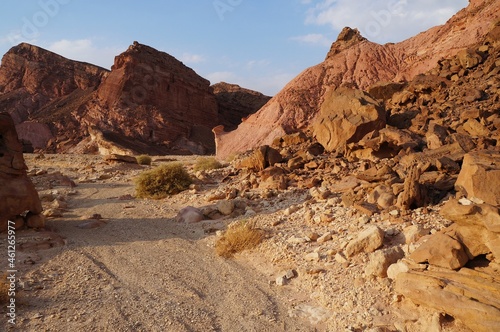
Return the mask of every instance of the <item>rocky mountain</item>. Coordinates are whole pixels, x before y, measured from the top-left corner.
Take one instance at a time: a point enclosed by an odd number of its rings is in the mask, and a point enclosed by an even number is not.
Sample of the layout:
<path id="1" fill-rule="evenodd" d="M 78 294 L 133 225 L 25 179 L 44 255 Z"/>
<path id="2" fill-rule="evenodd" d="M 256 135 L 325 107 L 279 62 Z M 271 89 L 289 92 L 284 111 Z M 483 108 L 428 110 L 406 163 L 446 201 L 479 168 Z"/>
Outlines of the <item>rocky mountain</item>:
<path id="1" fill-rule="evenodd" d="M 223 82 L 212 85 L 213 91 L 217 99 L 219 107 L 219 117 L 220 125 L 224 126 L 224 131 L 231 131 L 237 128 L 243 119 L 254 113 L 264 106 L 271 98 L 255 91 L 243 88 L 238 85 Z"/>
<path id="2" fill-rule="evenodd" d="M 0 103 L 13 117 L 20 138 L 35 149 L 56 152 L 97 153 L 205 154 L 215 152 L 213 128 L 221 124 L 228 130 L 236 128 L 243 118 L 258 110 L 269 98 L 259 93 L 225 83 L 210 87 L 210 83 L 174 57 L 145 45 L 135 42 L 125 52 L 116 57 L 111 71 L 88 64 L 70 60 L 38 47 L 24 43 L 12 48 L 3 58 L 0 70 Z"/>
<path id="3" fill-rule="evenodd" d="M 127 51 L 116 57 L 111 72 L 98 88 L 95 96 L 87 106 L 88 111 L 82 116 L 82 121 L 88 128 L 96 128 L 105 134 L 111 132 L 114 136 L 107 135 L 109 139 L 124 147 L 128 147 L 135 151 L 145 149 L 150 146 L 160 153 L 177 152 L 204 154 L 214 151 L 212 128 L 218 125 L 218 108 L 216 99 L 210 88 L 210 82 L 201 77 L 172 56 L 136 42 Z M 132 141 L 142 143 L 144 147 L 134 146 Z"/>
<path id="4" fill-rule="evenodd" d="M 356 29 L 346 28 L 341 32 L 337 40 L 332 46 L 324 62 L 305 70 L 294 79 L 258 112 L 247 119 L 235 130 L 228 133 L 217 128 L 216 133 L 217 156 L 222 159 L 236 152 L 241 152 L 260 145 L 272 143 L 274 138 L 308 127 L 319 112 L 328 91 L 342 85 L 362 89 L 366 89 L 377 82 L 386 81 L 397 82 L 410 80 L 418 74 L 423 73 L 433 68 L 439 59 L 454 55 L 460 50 L 476 43 L 490 31 L 493 25 L 500 17 L 500 5 L 499 1 L 477 0 L 470 2 L 468 7 L 459 12 L 444 25 L 433 28 L 405 41 L 380 45 L 366 40 Z"/>
<path id="5" fill-rule="evenodd" d="M 90 64 L 70 60 L 38 47 L 25 43 L 12 48 L 4 55 L 0 69 L 0 104 L 4 110 L 11 114 L 17 127 L 18 133 L 21 139 L 31 142 L 34 147 L 43 149 L 56 133 L 56 129 L 51 121 L 38 121 L 39 118 L 66 117 L 71 110 L 63 110 L 62 105 L 76 100 L 76 108 L 85 101 L 99 85 L 108 72 L 104 69 Z M 45 114 L 45 108 L 52 110 L 51 114 Z"/>

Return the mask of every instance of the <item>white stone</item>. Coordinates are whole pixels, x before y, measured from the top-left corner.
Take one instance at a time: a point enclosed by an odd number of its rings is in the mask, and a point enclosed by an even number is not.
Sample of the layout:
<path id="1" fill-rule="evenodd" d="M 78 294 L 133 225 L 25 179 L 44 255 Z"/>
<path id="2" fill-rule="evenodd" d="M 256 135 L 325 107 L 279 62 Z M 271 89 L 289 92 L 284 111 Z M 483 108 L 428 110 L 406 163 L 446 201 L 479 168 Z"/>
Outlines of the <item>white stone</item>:
<path id="1" fill-rule="evenodd" d="M 305 256 L 305 259 L 309 261 L 319 261 L 320 259 L 320 254 L 317 252 L 312 252 L 314 253 L 310 253 Z"/>
<path id="2" fill-rule="evenodd" d="M 402 261 L 400 261 L 396 263 L 389 266 L 389 267 L 387 270 L 387 275 L 391 280 L 395 280 L 398 274 L 407 272 L 409 271 L 409 267 Z"/>
<path id="3" fill-rule="evenodd" d="M 235 207 L 234 202 L 235 201 L 226 200 L 222 200 L 217 203 L 217 208 L 221 214 L 226 215 L 226 216 L 231 214 L 234 210 Z"/>
<path id="4" fill-rule="evenodd" d="M 318 244 L 319 243 L 322 243 L 332 240 L 332 234 L 331 232 L 327 232 L 317 239 Z"/>
<path id="5" fill-rule="evenodd" d="M 376 226 L 370 226 L 362 232 L 354 239 L 350 241 L 346 248 L 345 252 L 347 257 L 351 257 L 357 254 L 362 252 L 369 253 L 375 251 L 383 245 L 384 237 L 385 234 L 383 230 Z"/>

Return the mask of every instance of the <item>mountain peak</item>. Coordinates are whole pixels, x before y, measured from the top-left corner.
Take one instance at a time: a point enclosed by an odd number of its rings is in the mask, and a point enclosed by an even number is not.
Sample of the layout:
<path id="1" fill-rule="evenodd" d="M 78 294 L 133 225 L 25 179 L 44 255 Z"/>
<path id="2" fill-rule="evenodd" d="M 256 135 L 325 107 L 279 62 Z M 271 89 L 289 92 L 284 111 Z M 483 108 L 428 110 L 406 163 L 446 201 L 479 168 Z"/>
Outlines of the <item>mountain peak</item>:
<path id="1" fill-rule="evenodd" d="M 354 45 L 362 42 L 368 40 L 364 37 L 363 37 L 358 29 L 354 29 L 349 27 L 345 27 L 339 34 L 336 41 L 332 45 L 330 50 L 326 58 L 328 58 L 342 51 L 343 50 L 353 46 Z"/>

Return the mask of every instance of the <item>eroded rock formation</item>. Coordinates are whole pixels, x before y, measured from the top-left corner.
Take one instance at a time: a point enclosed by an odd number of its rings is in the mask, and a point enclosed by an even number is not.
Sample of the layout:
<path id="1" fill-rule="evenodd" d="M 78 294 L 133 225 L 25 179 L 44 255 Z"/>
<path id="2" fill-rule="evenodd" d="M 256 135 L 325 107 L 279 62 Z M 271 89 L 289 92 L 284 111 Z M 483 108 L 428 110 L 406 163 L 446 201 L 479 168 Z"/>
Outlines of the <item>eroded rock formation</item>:
<path id="1" fill-rule="evenodd" d="M 0 231 L 7 231 L 8 221 L 14 222 L 16 228 L 20 228 L 26 223 L 29 227 L 42 228 L 44 225 L 45 218 L 41 215 L 42 207 L 38 194 L 33 184 L 27 175 L 22 150 L 22 145 L 18 138 L 13 120 L 9 114 L 5 112 L 0 112 L 0 181 L 1 185 L 0 190 Z"/>

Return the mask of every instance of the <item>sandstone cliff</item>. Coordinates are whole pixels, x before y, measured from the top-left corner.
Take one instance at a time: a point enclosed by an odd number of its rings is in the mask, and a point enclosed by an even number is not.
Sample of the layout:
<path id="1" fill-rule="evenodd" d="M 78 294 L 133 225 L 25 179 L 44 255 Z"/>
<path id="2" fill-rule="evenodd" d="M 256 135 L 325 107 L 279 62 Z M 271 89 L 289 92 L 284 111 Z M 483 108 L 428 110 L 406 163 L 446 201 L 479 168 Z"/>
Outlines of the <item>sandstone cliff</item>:
<path id="1" fill-rule="evenodd" d="M 52 109 L 59 110 L 60 117 L 66 117 L 71 110 L 61 110 L 61 104 L 57 101 L 70 95 L 79 96 L 87 95 L 97 88 L 101 81 L 108 71 L 102 68 L 89 64 L 70 60 L 46 50 L 26 43 L 22 43 L 10 49 L 4 56 L 0 68 L 0 103 L 3 109 L 13 117 L 20 138 L 29 141 L 37 148 L 44 148 L 48 141 L 54 137 L 54 132 L 50 121 L 42 122 L 36 120 L 42 116 L 43 109 L 54 102 Z"/>
<path id="2" fill-rule="evenodd" d="M 213 91 L 217 99 L 219 107 L 219 119 L 220 125 L 224 126 L 224 131 L 230 131 L 236 129 L 243 119 L 256 112 L 272 98 L 264 95 L 262 93 L 240 87 L 239 85 L 222 82 L 212 85 Z"/>
<path id="3" fill-rule="evenodd" d="M 452 56 L 460 50 L 476 43 L 491 29 L 492 24 L 500 18 L 500 3 L 496 1 L 472 1 L 469 6 L 458 13 L 443 26 L 438 26 L 400 43 L 380 45 L 369 41 L 362 37 L 357 30 L 346 28 L 341 32 L 338 39 L 332 46 L 325 61 L 302 72 L 260 110 L 245 121 L 234 131 L 227 133 L 217 128 L 216 132 L 217 156 L 222 159 L 236 152 L 241 152 L 257 146 L 272 143 L 274 138 L 308 127 L 319 111 L 327 91 L 342 85 L 365 89 L 377 82 L 410 80 L 416 75 L 432 69 L 440 58 Z"/>
<path id="4" fill-rule="evenodd" d="M 214 151 L 214 139 L 210 129 L 218 125 L 217 102 L 211 90 L 209 81 L 199 76 L 192 70 L 168 54 L 135 42 L 127 51 L 116 57 L 111 72 L 99 87 L 95 98 L 87 105 L 88 111 L 81 119 L 86 125 L 152 146 L 164 153 L 177 151 L 181 152 L 203 154 Z"/>

